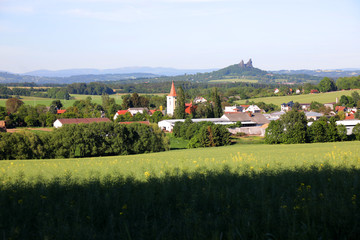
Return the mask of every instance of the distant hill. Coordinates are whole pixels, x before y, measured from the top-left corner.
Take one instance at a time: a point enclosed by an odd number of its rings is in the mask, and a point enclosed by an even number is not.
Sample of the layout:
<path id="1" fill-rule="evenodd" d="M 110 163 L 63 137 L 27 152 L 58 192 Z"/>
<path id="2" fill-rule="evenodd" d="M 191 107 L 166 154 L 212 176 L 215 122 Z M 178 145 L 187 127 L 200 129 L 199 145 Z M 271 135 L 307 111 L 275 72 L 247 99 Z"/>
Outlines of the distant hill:
<path id="1" fill-rule="evenodd" d="M 159 75 L 144 73 L 119 74 L 113 74 L 91 75 L 79 75 L 67 77 L 44 77 L 25 75 L 15 74 L 4 72 L 0 72 L 0 83 L 21 83 L 32 82 L 38 84 L 63 84 L 80 83 L 78 82 L 85 83 L 93 82 L 116 81 L 121 81 L 125 83 L 130 83 L 134 82 L 134 80 L 139 78 L 144 80 L 145 79 L 159 77 Z"/>
<path id="2" fill-rule="evenodd" d="M 27 75 L 43 77 L 68 77 L 82 75 L 98 75 L 119 74 L 123 74 L 144 73 L 165 76 L 173 76 L 187 74 L 192 74 L 208 72 L 216 70 L 217 69 L 183 69 L 167 68 L 159 67 L 155 68 L 151 67 L 123 67 L 125 68 L 107 69 L 102 70 L 98 69 L 68 69 L 52 71 L 50 70 L 39 70 L 25 73 L 20 75 Z"/>
<path id="3" fill-rule="evenodd" d="M 328 77 L 336 79 L 340 77 L 347 77 L 356 76 L 360 75 L 360 69 L 354 69 L 347 69 L 327 70 L 305 70 L 307 69 L 301 70 L 290 70 L 270 71 L 275 74 L 283 74 L 290 75 L 305 74 L 320 77 Z"/>

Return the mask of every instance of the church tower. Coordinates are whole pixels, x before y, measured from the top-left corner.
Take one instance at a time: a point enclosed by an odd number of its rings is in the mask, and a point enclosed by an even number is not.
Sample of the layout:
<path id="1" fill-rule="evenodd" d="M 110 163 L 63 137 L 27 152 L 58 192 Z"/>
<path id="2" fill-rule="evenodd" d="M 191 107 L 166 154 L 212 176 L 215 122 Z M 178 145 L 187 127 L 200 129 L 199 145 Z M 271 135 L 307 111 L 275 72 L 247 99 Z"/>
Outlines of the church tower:
<path id="1" fill-rule="evenodd" d="M 167 115 L 173 116 L 174 115 L 174 111 L 176 106 L 176 93 L 174 83 L 172 80 L 172 84 L 171 88 L 170 93 L 167 97 L 167 107 L 166 111 Z"/>

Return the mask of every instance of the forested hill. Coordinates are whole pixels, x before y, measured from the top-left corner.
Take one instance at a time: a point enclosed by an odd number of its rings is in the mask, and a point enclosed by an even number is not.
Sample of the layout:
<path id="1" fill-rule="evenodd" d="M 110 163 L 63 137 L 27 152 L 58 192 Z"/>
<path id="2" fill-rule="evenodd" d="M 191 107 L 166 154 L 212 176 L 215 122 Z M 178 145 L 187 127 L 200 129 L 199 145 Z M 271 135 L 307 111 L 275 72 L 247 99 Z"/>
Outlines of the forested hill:
<path id="1" fill-rule="evenodd" d="M 36 76 L 22 75 L 0 72 L 0 83 L 20 83 L 33 82 L 37 84 L 65 84 L 78 83 L 101 82 L 116 82 L 122 84 L 145 82 L 158 82 L 179 81 L 202 82 L 222 81 L 223 80 L 230 82 L 236 80 L 253 81 L 253 80 L 259 83 L 305 83 L 303 82 L 318 83 L 322 78 L 322 77 L 303 74 L 278 74 L 269 72 L 253 67 L 251 58 L 246 64 L 242 60 L 241 62 L 218 70 L 205 73 L 186 74 L 175 76 L 162 76 L 150 73 L 137 73 L 115 74 L 85 75 L 79 75 L 67 77 L 40 77 Z"/>
<path id="2" fill-rule="evenodd" d="M 133 83 L 135 79 L 143 79 L 140 81 L 145 81 L 145 79 L 159 77 L 159 75 L 148 73 L 140 73 L 118 74 L 113 74 L 91 75 L 79 75 L 67 77 L 44 77 L 34 76 L 15 74 L 4 72 L 0 72 L 0 83 L 28 83 L 32 82 L 38 84 L 60 84 L 83 83 L 97 82 L 110 81 L 122 81 L 125 83 Z"/>
<path id="3" fill-rule="evenodd" d="M 183 75 L 172 77 L 163 77 L 156 79 L 159 81 L 168 81 L 172 80 L 177 81 L 184 81 L 205 82 L 221 80 L 227 80 L 232 81 L 236 79 L 255 80 L 260 83 L 299 83 L 310 82 L 315 83 L 319 82 L 323 78 L 304 74 L 294 74 L 290 75 L 286 74 L 276 74 L 265 71 L 258 68 L 253 67 L 252 61 L 251 59 L 245 64 L 243 60 L 239 63 L 214 71 L 207 73 L 200 73 L 188 75 Z"/>

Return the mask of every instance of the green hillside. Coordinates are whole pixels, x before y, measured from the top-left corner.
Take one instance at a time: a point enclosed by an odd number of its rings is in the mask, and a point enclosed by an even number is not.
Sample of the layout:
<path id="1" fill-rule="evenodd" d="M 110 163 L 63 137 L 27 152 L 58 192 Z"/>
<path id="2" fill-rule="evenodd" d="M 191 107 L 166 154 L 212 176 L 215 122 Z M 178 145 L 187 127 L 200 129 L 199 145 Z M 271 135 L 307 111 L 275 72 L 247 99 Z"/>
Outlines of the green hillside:
<path id="1" fill-rule="evenodd" d="M 236 101 L 237 104 L 245 104 L 247 100 L 248 101 L 260 102 L 264 102 L 267 104 L 271 103 L 277 105 L 281 105 L 282 103 L 286 103 L 290 101 L 302 103 L 311 103 L 312 101 L 316 101 L 322 103 L 326 103 L 335 102 L 337 97 L 339 100 L 342 95 L 351 95 L 352 92 L 356 91 L 360 92 L 360 90 L 345 90 L 343 91 L 339 91 L 323 93 L 313 94 L 306 94 L 296 95 L 267 97 L 261 98 L 256 98 Z"/>

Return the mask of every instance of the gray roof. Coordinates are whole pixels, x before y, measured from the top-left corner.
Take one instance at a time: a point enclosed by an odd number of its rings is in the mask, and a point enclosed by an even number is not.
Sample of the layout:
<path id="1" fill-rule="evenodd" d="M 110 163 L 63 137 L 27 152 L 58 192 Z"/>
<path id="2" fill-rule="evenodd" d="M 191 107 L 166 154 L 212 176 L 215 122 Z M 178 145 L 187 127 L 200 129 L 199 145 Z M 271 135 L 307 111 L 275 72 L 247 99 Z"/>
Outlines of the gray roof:
<path id="1" fill-rule="evenodd" d="M 238 121 L 243 122 L 254 122 L 258 124 L 263 124 L 271 122 L 262 114 L 260 113 L 254 113 L 250 115 L 249 113 L 245 112 L 238 112 L 236 113 L 225 113 L 223 117 L 225 117 L 231 121 L 236 122 Z"/>

